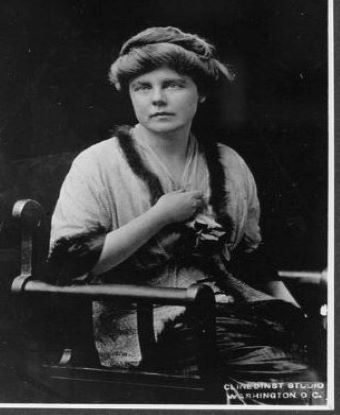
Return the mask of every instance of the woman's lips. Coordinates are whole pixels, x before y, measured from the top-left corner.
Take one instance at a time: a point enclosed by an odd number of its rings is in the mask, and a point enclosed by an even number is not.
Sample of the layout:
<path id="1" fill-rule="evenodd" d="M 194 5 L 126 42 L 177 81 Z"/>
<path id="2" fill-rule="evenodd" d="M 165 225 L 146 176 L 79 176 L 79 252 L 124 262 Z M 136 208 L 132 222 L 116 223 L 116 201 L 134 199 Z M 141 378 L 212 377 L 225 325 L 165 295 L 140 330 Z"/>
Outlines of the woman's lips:
<path id="1" fill-rule="evenodd" d="M 159 113 L 155 113 L 151 115 L 151 118 L 158 117 L 166 117 L 175 115 L 173 113 L 163 112 L 157 112 Z"/>

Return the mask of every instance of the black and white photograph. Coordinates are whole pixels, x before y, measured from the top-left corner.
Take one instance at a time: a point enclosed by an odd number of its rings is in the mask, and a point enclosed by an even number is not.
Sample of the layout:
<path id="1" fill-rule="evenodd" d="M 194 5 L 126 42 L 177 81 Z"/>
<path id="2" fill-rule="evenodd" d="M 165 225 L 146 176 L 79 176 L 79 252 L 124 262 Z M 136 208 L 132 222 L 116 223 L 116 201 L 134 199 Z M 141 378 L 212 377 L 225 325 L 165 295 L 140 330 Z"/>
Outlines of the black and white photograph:
<path id="1" fill-rule="evenodd" d="M 307 0 L 1 0 L 0 9 L 0 408 L 106 408 L 213 409 L 332 410 L 334 405 L 334 202 L 333 167 L 334 145 L 333 70 L 333 1 Z"/>

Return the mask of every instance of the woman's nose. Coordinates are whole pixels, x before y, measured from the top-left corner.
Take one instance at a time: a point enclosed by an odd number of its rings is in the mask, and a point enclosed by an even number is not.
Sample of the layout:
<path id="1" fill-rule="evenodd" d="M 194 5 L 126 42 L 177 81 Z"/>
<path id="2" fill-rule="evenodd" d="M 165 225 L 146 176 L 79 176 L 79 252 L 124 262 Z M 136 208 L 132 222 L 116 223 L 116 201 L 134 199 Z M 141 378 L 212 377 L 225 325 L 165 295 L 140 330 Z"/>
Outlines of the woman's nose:
<path id="1" fill-rule="evenodd" d="M 154 88 L 152 92 L 152 103 L 155 105 L 160 105 L 166 103 L 166 96 L 164 92 L 161 88 Z"/>

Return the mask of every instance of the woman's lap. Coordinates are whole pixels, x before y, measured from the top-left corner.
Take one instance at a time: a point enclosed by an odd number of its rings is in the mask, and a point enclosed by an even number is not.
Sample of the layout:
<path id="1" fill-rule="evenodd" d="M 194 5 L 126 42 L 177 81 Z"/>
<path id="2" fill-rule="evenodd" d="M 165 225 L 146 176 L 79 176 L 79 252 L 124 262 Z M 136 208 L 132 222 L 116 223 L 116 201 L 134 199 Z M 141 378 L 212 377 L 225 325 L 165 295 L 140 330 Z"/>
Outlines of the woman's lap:
<path id="1" fill-rule="evenodd" d="M 301 311 L 294 306 L 282 301 L 274 300 L 242 305 L 226 304 L 218 304 L 216 310 L 216 340 L 218 364 L 217 363 L 218 376 L 222 384 L 231 386 L 234 391 L 241 385 L 258 384 L 266 383 L 267 388 L 279 382 L 286 385 L 298 382 L 319 382 L 318 375 L 308 364 L 304 344 L 305 339 L 303 333 L 304 317 Z M 159 338 L 154 354 L 154 361 L 155 369 L 163 372 L 194 376 L 198 375 L 196 355 L 198 351 L 198 342 L 184 315 L 169 323 Z M 276 397 L 274 401 L 248 398 L 246 403 L 264 403 L 289 404 L 287 400 L 282 402 Z M 291 404 L 310 404 L 309 400 L 296 398 Z M 242 399 L 236 398 L 233 403 L 245 403 Z"/>
<path id="2" fill-rule="evenodd" d="M 291 381 L 295 379 L 304 380 L 315 380 L 315 376 L 308 366 L 305 355 L 302 331 L 304 319 L 303 314 L 294 306 L 284 302 L 275 300 L 242 305 L 226 304 L 218 304 L 216 310 L 216 341 L 218 357 L 218 365 L 226 382 L 230 377 L 239 381 L 253 381 L 257 379 L 264 381 L 275 381 L 287 379 Z M 192 329 L 187 325 L 186 315 L 168 323 L 158 340 L 154 355 L 158 370 L 197 375 L 196 355 L 198 344 Z"/>

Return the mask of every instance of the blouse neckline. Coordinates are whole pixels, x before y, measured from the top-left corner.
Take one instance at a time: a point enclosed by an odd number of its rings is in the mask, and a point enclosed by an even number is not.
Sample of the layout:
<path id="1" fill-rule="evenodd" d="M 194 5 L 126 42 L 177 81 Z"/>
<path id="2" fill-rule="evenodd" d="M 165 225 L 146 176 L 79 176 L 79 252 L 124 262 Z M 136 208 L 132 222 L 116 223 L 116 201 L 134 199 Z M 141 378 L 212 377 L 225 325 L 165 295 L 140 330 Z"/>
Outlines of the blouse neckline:
<path id="1" fill-rule="evenodd" d="M 179 180 L 176 180 L 173 175 L 152 147 L 147 141 L 142 139 L 138 133 L 138 129 L 139 123 L 133 127 L 131 131 L 131 135 L 137 144 L 146 150 L 156 163 L 161 169 L 166 176 L 171 182 L 175 190 L 184 189 L 189 185 L 191 167 L 195 160 L 197 154 L 198 148 L 196 139 L 192 133 L 190 133 L 189 138 L 185 165 L 181 176 Z"/>

